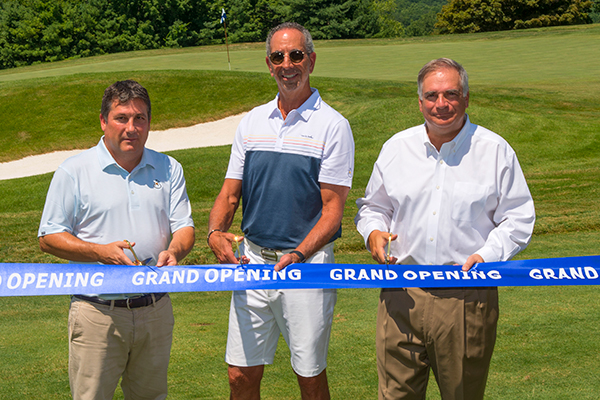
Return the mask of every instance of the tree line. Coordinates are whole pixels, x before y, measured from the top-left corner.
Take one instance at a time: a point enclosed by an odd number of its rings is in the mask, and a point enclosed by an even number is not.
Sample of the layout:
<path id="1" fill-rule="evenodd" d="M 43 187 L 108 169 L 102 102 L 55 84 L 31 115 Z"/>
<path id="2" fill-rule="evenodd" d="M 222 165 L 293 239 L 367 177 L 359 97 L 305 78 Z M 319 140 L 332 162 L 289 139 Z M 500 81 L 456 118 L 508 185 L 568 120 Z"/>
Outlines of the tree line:
<path id="1" fill-rule="evenodd" d="M 284 21 L 295 21 L 307 27 L 315 39 L 333 39 L 418 36 L 440 33 L 476 32 L 592 22 L 591 16 L 598 15 L 600 0 L 218 0 L 0 0 L 0 69 L 73 58 L 128 51 L 173 47 L 183 47 L 225 43 L 224 25 L 220 23 L 222 7 L 226 10 L 229 43 L 263 41 L 271 28 Z"/>

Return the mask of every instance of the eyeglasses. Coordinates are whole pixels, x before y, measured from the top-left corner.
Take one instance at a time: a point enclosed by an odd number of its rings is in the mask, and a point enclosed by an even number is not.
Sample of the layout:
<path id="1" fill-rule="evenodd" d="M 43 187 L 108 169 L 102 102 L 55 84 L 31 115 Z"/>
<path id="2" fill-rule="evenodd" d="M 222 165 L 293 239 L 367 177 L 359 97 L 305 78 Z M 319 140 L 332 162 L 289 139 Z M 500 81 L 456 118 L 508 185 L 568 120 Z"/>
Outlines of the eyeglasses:
<path id="1" fill-rule="evenodd" d="M 304 58 L 305 53 L 300 50 L 294 50 L 290 52 L 289 51 L 288 55 L 291 62 L 296 64 L 302 62 Z M 282 64 L 285 58 L 285 53 L 278 51 L 270 53 L 269 58 L 272 64 L 277 65 Z"/>

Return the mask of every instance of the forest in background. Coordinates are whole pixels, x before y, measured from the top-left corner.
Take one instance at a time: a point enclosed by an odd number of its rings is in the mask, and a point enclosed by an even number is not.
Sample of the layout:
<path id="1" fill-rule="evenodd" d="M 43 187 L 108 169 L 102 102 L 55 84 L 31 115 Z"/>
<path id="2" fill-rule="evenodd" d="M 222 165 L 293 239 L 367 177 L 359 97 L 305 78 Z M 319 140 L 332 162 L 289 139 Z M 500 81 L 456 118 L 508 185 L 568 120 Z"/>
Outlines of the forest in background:
<path id="1" fill-rule="evenodd" d="M 307 27 L 315 39 L 385 38 L 419 36 L 444 33 L 477 32 L 599 22 L 600 0 L 321 0 L 1 0 L 0 5 L 0 70 L 44 62 L 112 53 L 168 47 L 185 47 L 225 43 L 225 25 L 221 23 L 221 10 L 225 9 L 227 14 L 226 23 L 229 43 L 264 41 L 269 30 L 283 21 L 295 21 Z"/>

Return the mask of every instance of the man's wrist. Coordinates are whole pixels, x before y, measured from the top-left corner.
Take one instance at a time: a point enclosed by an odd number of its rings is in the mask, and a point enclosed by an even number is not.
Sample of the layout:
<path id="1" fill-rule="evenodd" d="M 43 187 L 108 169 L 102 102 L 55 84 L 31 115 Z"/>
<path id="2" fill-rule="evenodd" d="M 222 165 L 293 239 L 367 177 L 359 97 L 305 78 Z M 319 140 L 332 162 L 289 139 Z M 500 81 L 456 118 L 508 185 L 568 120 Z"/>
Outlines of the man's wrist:
<path id="1" fill-rule="evenodd" d="M 213 233 L 216 232 L 224 232 L 220 229 L 212 229 L 214 230 L 210 230 L 207 236 L 206 241 L 207 239 L 207 244 L 209 245 L 210 238 Z"/>
<path id="2" fill-rule="evenodd" d="M 303 253 L 297 250 L 294 250 L 289 253 L 290 254 L 294 254 L 298 256 L 300 260 L 298 261 L 301 263 L 305 262 L 306 259 Z"/>

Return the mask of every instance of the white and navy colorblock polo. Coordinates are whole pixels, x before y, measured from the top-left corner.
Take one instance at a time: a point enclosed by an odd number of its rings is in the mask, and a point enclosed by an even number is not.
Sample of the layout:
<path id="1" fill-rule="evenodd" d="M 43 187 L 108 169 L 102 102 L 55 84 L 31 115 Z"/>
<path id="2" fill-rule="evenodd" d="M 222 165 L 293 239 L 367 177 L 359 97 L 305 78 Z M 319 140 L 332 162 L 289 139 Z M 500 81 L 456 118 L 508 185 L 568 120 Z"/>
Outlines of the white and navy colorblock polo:
<path id="1" fill-rule="evenodd" d="M 242 230 L 248 239 L 260 246 L 278 249 L 296 248 L 320 219 L 322 207 L 320 183 L 351 187 L 354 165 L 354 141 L 349 123 L 343 116 L 324 102 L 315 88 L 313 94 L 301 107 L 290 112 L 285 120 L 277 107 L 278 97 L 266 104 L 255 108 L 243 118 L 236 133 L 226 178 L 242 180 L 242 195 L 243 211 Z M 331 240 L 336 240 L 341 234 L 341 227 Z"/>

